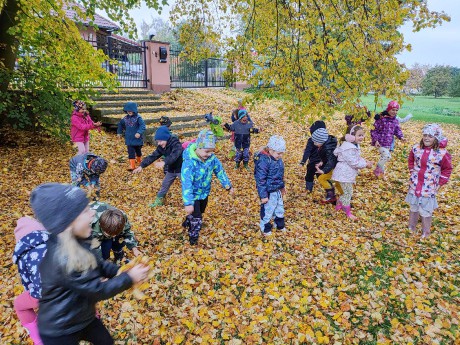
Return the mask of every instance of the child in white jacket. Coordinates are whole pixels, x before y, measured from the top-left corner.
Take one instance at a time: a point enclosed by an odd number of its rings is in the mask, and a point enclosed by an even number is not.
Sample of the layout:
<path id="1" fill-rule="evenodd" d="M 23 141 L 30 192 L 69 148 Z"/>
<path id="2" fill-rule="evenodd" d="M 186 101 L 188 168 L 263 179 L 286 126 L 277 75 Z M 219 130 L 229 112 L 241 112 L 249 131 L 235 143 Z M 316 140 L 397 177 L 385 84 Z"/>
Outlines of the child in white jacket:
<path id="1" fill-rule="evenodd" d="M 343 190 L 343 193 L 337 201 L 336 206 L 336 211 L 343 210 L 349 219 L 353 220 L 358 219 L 351 212 L 350 204 L 353 192 L 353 184 L 355 183 L 357 174 L 359 169 L 372 167 L 373 163 L 364 159 L 360 155 L 360 148 L 359 144 L 364 140 L 364 128 L 358 125 L 354 125 L 345 136 L 345 140 L 340 147 L 337 147 L 334 151 L 334 155 L 338 157 L 338 162 L 332 174 L 332 180 L 339 182 Z"/>

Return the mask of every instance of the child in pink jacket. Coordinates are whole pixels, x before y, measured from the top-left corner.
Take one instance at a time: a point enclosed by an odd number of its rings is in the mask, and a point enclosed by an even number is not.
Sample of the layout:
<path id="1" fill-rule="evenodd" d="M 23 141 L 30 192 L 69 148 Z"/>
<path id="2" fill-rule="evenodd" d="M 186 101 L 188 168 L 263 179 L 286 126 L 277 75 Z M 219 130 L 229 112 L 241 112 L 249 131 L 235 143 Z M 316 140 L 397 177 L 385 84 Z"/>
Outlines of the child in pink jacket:
<path id="1" fill-rule="evenodd" d="M 77 101 L 73 102 L 74 108 L 71 118 L 71 138 L 72 142 L 76 144 L 78 151 L 77 155 L 83 154 L 89 152 L 89 130 L 94 129 L 100 130 L 101 122 L 94 123 L 90 117 L 89 113 L 86 109 L 86 104 L 82 101 Z"/>
<path id="2" fill-rule="evenodd" d="M 343 210 L 347 216 L 349 218 L 353 220 L 357 219 L 351 212 L 351 206 L 350 206 L 353 190 L 353 185 L 356 181 L 356 177 L 359 169 L 372 167 L 373 163 L 364 159 L 360 155 L 360 144 L 364 138 L 364 128 L 358 125 L 354 125 L 345 136 L 345 140 L 342 145 L 334 150 L 334 155 L 337 155 L 338 161 L 332 175 L 332 180 L 339 182 L 343 190 L 343 194 L 339 198 L 336 203 L 336 210 Z"/>

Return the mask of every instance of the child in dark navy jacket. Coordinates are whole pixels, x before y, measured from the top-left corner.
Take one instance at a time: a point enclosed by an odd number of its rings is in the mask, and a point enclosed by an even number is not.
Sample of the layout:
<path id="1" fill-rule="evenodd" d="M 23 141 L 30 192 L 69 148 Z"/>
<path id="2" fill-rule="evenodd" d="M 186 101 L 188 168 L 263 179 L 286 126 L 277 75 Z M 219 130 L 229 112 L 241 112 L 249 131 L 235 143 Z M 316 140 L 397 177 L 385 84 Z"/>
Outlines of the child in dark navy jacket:
<path id="1" fill-rule="evenodd" d="M 282 156 L 286 149 L 286 145 L 284 139 L 280 136 L 275 135 L 270 138 L 266 148 L 256 154 L 254 158 L 255 166 L 254 174 L 256 182 L 257 189 L 261 204 L 260 215 L 260 228 L 264 236 L 272 235 L 272 225 L 270 222 L 273 217 L 277 229 L 284 232 L 285 230 L 283 195 L 285 195 L 284 170 L 284 164 L 282 160 Z"/>
<path id="2" fill-rule="evenodd" d="M 234 132 L 234 144 L 236 149 L 235 162 L 235 169 L 239 168 L 241 161 L 243 161 L 244 168 L 248 170 L 249 155 L 250 141 L 250 133 L 259 133 L 259 129 L 253 127 L 253 122 L 249 118 L 246 110 L 240 110 L 238 119 L 230 125 L 227 123 L 223 126 L 228 130 Z"/>
<path id="3" fill-rule="evenodd" d="M 307 142 L 307 143 L 300 165 L 304 165 L 308 161 L 307 167 L 307 171 L 305 177 L 306 189 L 308 192 L 312 192 L 314 184 L 314 178 L 316 174 L 317 178 L 320 175 L 316 173 L 316 165 L 321 161 L 318 152 L 317 148 L 314 144 L 312 138 L 310 137 Z M 325 124 L 324 121 L 315 121 L 309 129 L 311 134 L 317 129 L 321 128 L 325 128 Z"/>
<path id="4" fill-rule="evenodd" d="M 46 243 L 48 239 L 48 234 L 43 225 L 33 218 L 23 217 L 17 221 L 17 226 L 14 231 L 16 242 L 13 258 L 13 262 L 17 264 L 22 283 L 25 291 L 15 298 L 14 303 L 14 309 L 22 325 L 29 331 L 29 335 L 35 345 L 39 345 L 43 344 L 39 335 L 37 323 L 37 315 L 36 311 L 39 305 L 39 299 L 41 296 L 41 281 L 38 267 L 44 256 L 47 250 Z"/>
<path id="5" fill-rule="evenodd" d="M 55 183 L 48 183 L 39 186 L 32 191 L 30 202 L 36 217 L 50 234 L 47 244 L 47 251 L 39 267 L 42 291 L 38 311 L 38 329 L 44 345 L 78 345 L 81 339 L 99 345 L 113 345 L 113 339 L 101 321 L 96 315 L 95 305 L 99 301 L 108 299 L 138 283 L 148 279 L 149 266 L 137 265 L 126 272 L 117 275 L 119 269 L 117 265 L 104 261 L 90 249 L 92 228 L 90 224 L 95 212 L 88 207 L 88 200 L 83 190 L 74 186 Z"/>
<path id="6" fill-rule="evenodd" d="M 140 165 L 142 158 L 143 134 L 146 128 L 145 124 L 142 118 L 138 113 L 137 103 L 132 102 L 127 102 L 124 106 L 123 111 L 127 114 L 118 124 L 117 133 L 120 137 L 123 133 L 125 137 L 125 144 L 127 145 L 129 162 L 129 171 L 133 171 L 136 167 L 136 162 Z"/>
<path id="7" fill-rule="evenodd" d="M 160 126 L 156 132 L 154 138 L 157 142 L 158 145 L 154 152 L 142 160 L 141 165 L 132 172 L 135 173 L 140 173 L 145 168 L 163 156 L 163 161 L 154 163 L 157 168 L 162 168 L 167 167 L 167 170 L 161 186 L 153 203 L 148 206 L 155 207 L 164 205 L 164 199 L 170 187 L 178 177 L 180 180 L 180 176 L 182 165 L 182 161 L 183 147 L 178 138 L 174 136 L 173 137 L 167 126 Z"/>

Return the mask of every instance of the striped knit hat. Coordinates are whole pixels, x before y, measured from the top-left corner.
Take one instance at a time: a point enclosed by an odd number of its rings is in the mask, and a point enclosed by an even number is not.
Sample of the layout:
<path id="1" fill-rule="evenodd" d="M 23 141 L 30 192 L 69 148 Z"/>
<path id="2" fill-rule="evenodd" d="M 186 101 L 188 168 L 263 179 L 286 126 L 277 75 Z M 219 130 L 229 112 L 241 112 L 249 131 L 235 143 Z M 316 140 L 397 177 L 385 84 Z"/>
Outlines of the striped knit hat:
<path id="1" fill-rule="evenodd" d="M 314 143 L 323 144 L 327 141 L 329 136 L 328 132 L 326 128 L 319 128 L 313 132 L 311 137 Z"/>

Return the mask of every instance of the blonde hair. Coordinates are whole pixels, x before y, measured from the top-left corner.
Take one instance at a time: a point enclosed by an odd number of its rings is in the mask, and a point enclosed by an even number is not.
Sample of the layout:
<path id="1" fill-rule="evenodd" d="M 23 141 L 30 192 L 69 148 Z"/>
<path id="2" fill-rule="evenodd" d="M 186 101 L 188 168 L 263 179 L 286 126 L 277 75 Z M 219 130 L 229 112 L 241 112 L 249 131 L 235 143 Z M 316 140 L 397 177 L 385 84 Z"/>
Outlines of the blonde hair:
<path id="1" fill-rule="evenodd" d="M 70 274 L 73 272 L 80 272 L 85 273 L 91 269 L 95 269 L 97 266 L 96 258 L 93 253 L 82 246 L 77 240 L 72 231 L 72 226 L 70 226 L 65 230 L 57 235 L 58 241 L 58 257 L 62 259 L 62 263 L 65 267 L 66 273 Z"/>

